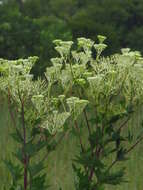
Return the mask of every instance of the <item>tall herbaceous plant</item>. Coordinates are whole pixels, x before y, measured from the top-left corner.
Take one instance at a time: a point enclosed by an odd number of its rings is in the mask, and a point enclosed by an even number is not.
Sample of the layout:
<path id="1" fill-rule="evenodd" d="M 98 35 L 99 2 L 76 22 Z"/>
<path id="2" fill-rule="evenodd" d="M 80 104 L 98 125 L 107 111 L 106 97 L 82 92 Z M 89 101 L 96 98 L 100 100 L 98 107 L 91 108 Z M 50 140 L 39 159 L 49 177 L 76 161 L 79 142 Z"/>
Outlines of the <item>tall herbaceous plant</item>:
<path id="1" fill-rule="evenodd" d="M 30 71 L 36 61 L 37 57 L 30 57 L 27 59 L 21 59 L 14 61 L 0 60 L 0 90 L 7 95 L 9 110 L 15 131 L 12 135 L 15 142 L 19 144 L 19 148 L 15 151 L 14 155 L 19 161 L 16 166 L 9 160 L 5 160 L 5 163 L 9 169 L 12 175 L 12 181 L 10 189 L 39 190 L 45 190 L 49 188 L 46 184 L 46 176 L 49 172 L 43 173 L 44 166 L 44 162 L 51 151 L 55 149 L 68 130 L 74 132 L 79 140 L 80 151 L 71 164 L 75 173 L 74 184 L 76 190 L 104 190 L 106 184 L 117 185 L 127 180 L 123 177 L 127 168 L 118 167 L 113 170 L 113 167 L 119 163 L 128 160 L 130 153 L 143 139 L 142 126 L 139 134 L 135 134 L 129 129 L 128 124 L 133 115 L 142 104 L 143 98 L 143 59 L 138 51 L 131 52 L 129 48 L 122 49 L 120 54 L 117 54 L 106 57 L 102 56 L 102 52 L 107 46 L 104 42 L 106 37 L 99 35 L 98 37 L 99 43 L 97 44 L 92 40 L 84 38 L 78 38 L 75 44 L 71 41 L 54 40 L 56 50 L 60 56 L 51 59 L 52 66 L 48 67 L 42 79 L 34 80 Z M 34 157 L 38 155 L 41 149 L 44 149 L 45 155 L 35 163 Z M 15 120 L 18 116 L 18 122 Z"/>

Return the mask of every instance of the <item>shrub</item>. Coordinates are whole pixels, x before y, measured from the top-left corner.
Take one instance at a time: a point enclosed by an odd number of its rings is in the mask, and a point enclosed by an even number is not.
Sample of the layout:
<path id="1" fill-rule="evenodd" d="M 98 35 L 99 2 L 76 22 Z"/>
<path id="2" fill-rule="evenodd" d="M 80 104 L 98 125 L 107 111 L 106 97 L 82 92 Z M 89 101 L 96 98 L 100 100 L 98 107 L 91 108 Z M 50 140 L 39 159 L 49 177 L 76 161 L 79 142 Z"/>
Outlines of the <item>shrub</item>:
<path id="1" fill-rule="evenodd" d="M 44 161 L 47 157 L 47 155 L 36 164 L 32 158 L 37 155 L 40 150 L 44 148 L 49 152 L 53 150 L 59 142 L 54 139 L 55 135 L 60 134 L 60 141 L 68 129 L 74 132 L 79 140 L 80 151 L 73 161 L 73 169 L 75 172 L 75 190 L 98 190 L 105 189 L 105 184 L 117 185 L 126 181 L 124 178 L 125 168 L 112 171 L 113 166 L 120 162 L 124 162 L 128 158 L 129 154 L 143 139 L 142 132 L 138 134 L 133 134 L 128 127 L 128 123 L 133 114 L 142 103 L 143 95 L 143 68 L 142 66 L 143 60 L 139 52 L 133 52 L 128 48 L 122 49 L 120 54 L 112 55 L 108 57 L 102 57 L 102 52 L 107 46 L 104 42 L 106 37 L 99 35 L 97 44 L 92 40 L 84 38 L 77 38 L 77 44 L 73 45 L 73 41 L 54 40 L 56 45 L 55 49 L 59 53 L 59 57 L 50 59 L 53 65 L 47 68 L 43 79 L 34 80 L 30 72 L 36 60 L 35 56 L 27 59 L 22 59 L 15 61 L 0 60 L 0 67 L 1 75 L 0 82 L 2 91 L 7 94 L 11 118 L 15 127 L 15 133 L 11 136 L 21 145 L 15 155 L 22 165 L 15 166 L 9 161 L 4 161 L 10 170 L 13 178 L 11 189 L 15 189 L 19 187 L 22 189 L 45 189 L 45 176 L 41 171 L 44 166 Z M 19 120 L 18 126 L 16 123 L 13 109 L 17 113 Z M 87 141 L 83 143 L 83 138 L 82 131 L 86 132 Z M 96 49 L 96 59 L 92 58 L 92 49 Z M 22 178 L 24 181 L 23 186 L 21 182 Z M 113 162 L 110 161 L 112 157 Z"/>

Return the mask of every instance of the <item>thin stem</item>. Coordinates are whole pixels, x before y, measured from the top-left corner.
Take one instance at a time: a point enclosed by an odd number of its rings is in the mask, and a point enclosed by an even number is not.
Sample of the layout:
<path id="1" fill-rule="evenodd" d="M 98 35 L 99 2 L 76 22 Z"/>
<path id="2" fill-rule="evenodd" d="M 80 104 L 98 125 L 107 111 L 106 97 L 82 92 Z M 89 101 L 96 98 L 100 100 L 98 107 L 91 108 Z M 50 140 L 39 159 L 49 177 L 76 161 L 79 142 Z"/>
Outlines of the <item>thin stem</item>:
<path id="1" fill-rule="evenodd" d="M 92 168 L 90 172 L 89 179 L 88 177 L 89 181 L 91 181 L 94 173 L 94 168 Z"/>
<path id="2" fill-rule="evenodd" d="M 80 135 L 80 131 L 76 121 L 75 122 L 75 128 L 77 129 L 79 137 L 80 144 L 82 152 L 84 152 L 84 148 L 82 142 L 81 136 Z"/>
<path id="3" fill-rule="evenodd" d="M 91 136 L 91 132 L 90 125 L 89 124 L 87 115 L 86 110 L 84 110 L 84 114 L 86 122 L 86 123 L 88 130 L 89 136 Z M 89 175 L 89 180 L 91 180 L 94 172 L 94 168 L 92 168 Z M 92 148 L 92 144 L 90 140 L 90 144 L 91 150 Z M 93 149 L 92 152 L 92 157 L 94 157 L 94 154 Z"/>
<path id="4" fill-rule="evenodd" d="M 96 154 L 96 157 L 99 158 L 100 154 L 101 148 L 97 146 L 96 151 L 95 150 L 95 154 L 94 156 L 93 150 L 92 153 L 92 157 L 94 157 Z M 91 182 L 94 172 L 94 167 L 92 167 L 90 171 L 89 178 L 88 178 Z"/>
<path id="5" fill-rule="evenodd" d="M 60 144 L 63 139 L 64 139 L 65 135 L 67 135 L 67 133 L 65 133 L 62 135 L 61 136 L 56 144 L 54 148 L 55 148 Z M 45 160 L 49 154 L 51 152 L 47 152 L 45 156 L 43 157 L 42 162 L 45 161 Z M 54 134 L 53 138 L 55 136 Z"/>
<path id="6" fill-rule="evenodd" d="M 25 149 L 26 143 L 26 130 L 25 126 L 24 113 L 24 104 L 25 103 L 21 102 L 21 111 L 22 121 L 23 133 L 24 147 Z M 27 164 L 28 159 L 27 161 L 27 156 L 25 152 L 24 153 L 24 190 L 28 189 L 27 188 L 27 166 L 28 162 Z"/>
<path id="7" fill-rule="evenodd" d="M 124 83 L 127 77 L 127 73 L 123 79 L 122 83 L 119 89 L 118 90 L 116 95 L 112 95 L 109 100 L 109 103 L 111 103 L 111 102 L 114 97 L 118 97 L 121 92 L 123 88 Z"/>
<path id="8" fill-rule="evenodd" d="M 143 137 L 141 137 L 138 141 L 129 148 L 126 152 L 126 154 L 130 153 L 143 139 Z M 107 171 L 109 171 L 118 161 L 118 159 L 115 159 L 108 168 Z"/>
<path id="9" fill-rule="evenodd" d="M 86 110 L 82 111 L 84 112 L 84 114 L 87 126 L 89 134 L 90 135 L 91 135 L 91 131 L 90 127 L 87 116 Z"/>
<path id="10" fill-rule="evenodd" d="M 11 101 L 10 90 L 8 88 L 8 107 L 11 119 L 14 127 L 16 128 L 16 124 L 15 119 L 13 113 L 11 109 Z"/>
<path id="11" fill-rule="evenodd" d="M 70 67 L 73 80 L 74 78 L 74 74 L 72 66 L 72 63 L 70 61 Z"/>
<path id="12" fill-rule="evenodd" d="M 116 164 L 118 160 L 116 159 L 115 159 L 108 168 L 107 171 L 107 172 Z"/>
<path id="13" fill-rule="evenodd" d="M 143 139 L 143 137 L 141 137 L 138 141 L 129 148 L 126 152 L 126 154 L 127 154 L 133 150 Z"/>
<path id="14" fill-rule="evenodd" d="M 97 156 L 95 157 L 99 158 L 101 149 L 101 147 L 99 147 L 98 140 L 97 138 L 96 141 L 96 147 L 95 154 L 93 150 L 92 151 L 92 157 Z M 91 182 L 94 172 L 94 167 L 92 167 L 90 171 L 89 178 L 88 178 Z M 96 129 L 97 128 L 100 126 L 96 125 Z M 95 114 L 98 114 L 96 112 L 96 108 L 95 110 Z M 92 150 L 92 146 L 91 144 L 91 148 Z"/>
<path id="15" fill-rule="evenodd" d="M 20 93 L 19 91 L 19 97 L 21 104 L 21 117 L 22 121 L 23 133 L 23 142 L 24 146 L 23 149 L 25 148 L 26 144 L 26 130 L 25 126 L 24 113 L 24 103 L 21 98 Z M 27 180 L 27 168 L 28 158 L 26 154 L 24 152 L 23 155 L 24 153 L 24 158 L 23 162 L 24 166 L 24 190 L 28 189 L 27 188 L 27 183 L 28 185 Z M 16 128 L 16 124 L 14 116 L 10 106 L 11 106 L 11 100 L 10 91 L 8 88 L 8 106 L 10 114 L 14 127 Z"/>
<path id="16" fill-rule="evenodd" d="M 126 124 L 127 124 L 130 119 L 130 115 L 121 125 L 119 128 L 120 131 Z"/>
<path id="17" fill-rule="evenodd" d="M 28 158 L 25 152 L 26 142 L 26 129 L 25 125 L 24 110 L 24 100 L 22 100 L 19 90 L 18 89 L 18 93 L 21 104 L 21 117 L 22 121 L 23 135 L 23 153 L 24 159 L 23 157 L 24 161 L 23 159 L 24 169 L 24 190 L 26 190 L 28 185 L 27 173 L 28 169 L 27 166 L 28 168 Z"/>

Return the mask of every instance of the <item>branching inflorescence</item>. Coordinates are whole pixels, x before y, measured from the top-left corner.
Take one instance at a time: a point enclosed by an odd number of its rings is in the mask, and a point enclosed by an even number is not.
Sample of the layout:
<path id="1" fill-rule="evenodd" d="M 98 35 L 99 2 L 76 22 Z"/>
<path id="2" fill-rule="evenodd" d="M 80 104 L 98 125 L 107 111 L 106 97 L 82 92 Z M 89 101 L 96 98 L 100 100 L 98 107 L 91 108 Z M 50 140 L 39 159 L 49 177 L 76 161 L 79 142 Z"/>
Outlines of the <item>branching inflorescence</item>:
<path id="1" fill-rule="evenodd" d="M 15 131 L 12 136 L 16 142 L 20 144 L 17 151 L 14 154 L 21 164 L 15 165 L 9 161 L 5 161 L 13 176 L 13 181 L 11 185 L 11 189 L 38 190 L 44 190 L 48 188 L 45 184 L 46 175 L 41 173 L 44 168 L 44 161 L 50 151 L 54 150 L 58 143 L 54 139 L 55 135 L 60 134 L 62 138 L 67 130 L 75 128 L 81 149 L 80 153 L 76 157 L 73 164 L 73 168 L 76 174 L 75 185 L 75 190 L 98 190 L 104 189 L 106 184 L 117 185 L 124 181 L 124 168 L 113 172 L 112 168 L 117 162 L 125 161 L 128 153 L 132 151 L 143 138 L 141 132 L 135 142 L 133 142 L 134 136 L 128 128 L 128 123 L 133 114 L 143 102 L 143 59 L 138 51 L 132 52 L 128 48 L 122 49 L 121 54 L 117 54 L 107 57 L 101 56 L 102 52 L 107 46 L 104 42 L 106 37 L 98 35 L 99 43 L 97 44 L 92 40 L 84 38 L 78 38 L 77 43 L 73 49 L 73 41 L 54 40 L 56 45 L 55 49 L 59 53 L 59 57 L 50 59 L 53 65 L 47 69 L 42 79 L 34 80 L 31 70 L 36 61 L 37 57 L 30 57 L 27 59 L 21 59 L 14 61 L 0 60 L 0 90 L 7 95 L 9 110 Z M 45 149 L 46 155 L 35 163 L 33 157 L 36 156 L 41 149 Z M 86 146 L 83 142 L 83 132 L 86 132 Z M 93 58 L 93 48 L 96 52 L 96 59 Z M 114 162 L 109 162 L 111 157 Z M 23 184 L 20 182 L 23 178 Z M 132 145 L 128 145 L 132 142 Z"/>

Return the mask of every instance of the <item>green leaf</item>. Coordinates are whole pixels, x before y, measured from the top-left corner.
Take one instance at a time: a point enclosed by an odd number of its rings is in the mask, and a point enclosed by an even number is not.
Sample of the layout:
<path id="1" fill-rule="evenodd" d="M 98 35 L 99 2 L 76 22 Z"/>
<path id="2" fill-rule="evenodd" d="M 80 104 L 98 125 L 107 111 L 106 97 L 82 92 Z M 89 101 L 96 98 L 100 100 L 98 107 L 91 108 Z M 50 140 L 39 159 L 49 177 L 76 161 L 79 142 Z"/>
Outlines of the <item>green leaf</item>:
<path id="1" fill-rule="evenodd" d="M 73 169 L 77 177 L 76 177 L 74 181 L 75 187 L 76 190 L 82 190 L 80 189 L 85 190 L 91 190 L 90 186 L 91 188 L 90 181 L 88 179 L 88 175 L 85 173 L 79 168 L 77 168 L 73 163 L 72 165 Z"/>
<path id="2" fill-rule="evenodd" d="M 133 138 L 134 136 L 130 130 L 128 130 L 128 134 L 127 138 L 130 144 L 131 142 L 132 144 Z"/>
<path id="3" fill-rule="evenodd" d="M 12 133 L 10 134 L 15 141 L 21 144 L 23 144 L 24 141 L 22 136 L 19 130 L 18 131 L 17 127 L 15 133 Z"/>
<path id="4" fill-rule="evenodd" d="M 125 168 L 123 168 L 118 171 L 110 173 L 108 172 L 99 172 L 98 176 L 97 174 L 98 180 L 101 184 L 104 184 L 117 185 L 123 182 L 128 182 L 124 180 L 123 177 L 125 173 Z"/>
<path id="5" fill-rule="evenodd" d="M 128 159 L 125 157 L 126 155 L 126 149 L 122 147 L 118 150 L 117 155 L 117 160 L 120 161 L 124 161 Z"/>
<path id="6" fill-rule="evenodd" d="M 46 181 L 46 175 L 44 174 L 40 176 L 38 176 L 33 178 L 31 184 L 31 189 L 29 190 L 38 190 L 36 189 L 40 190 L 44 190 L 49 188 L 51 186 L 45 185 Z"/>
<path id="7" fill-rule="evenodd" d="M 45 147 L 46 147 L 47 143 L 48 142 L 41 141 L 37 143 L 32 144 L 34 143 L 31 141 L 29 141 L 24 148 L 24 152 L 30 156 L 30 157 L 33 156 L 39 152 L 37 151 L 39 151 Z"/>
<path id="8" fill-rule="evenodd" d="M 18 147 L 16 151 L 12 153 L 22 164 L 23 162 L 23 157 L 24 151 L 23 153 L 21 146 L 19 149 Z"/>
<path id="9" fill-rule="evenodd" d="M 19 181 L 22 177 L 22 168 L 20 166 L 16 165 L 14 165 L 11 161 L 7 161 L 5 160 L 4 162 L 8 169 L 11 174 L 13 181 L 14 185 L 17 181 L 18 183 L 18 179 Z"/>
<path id="10" fill-rule="evenodd" d="M 43 162 L 41 161 L 38 163 L 36 163 L 29 166 L 28 168 L 30 172 L 30 174 L 33 178 L 34 177 L 40 173 L 45 167 Z"/>

